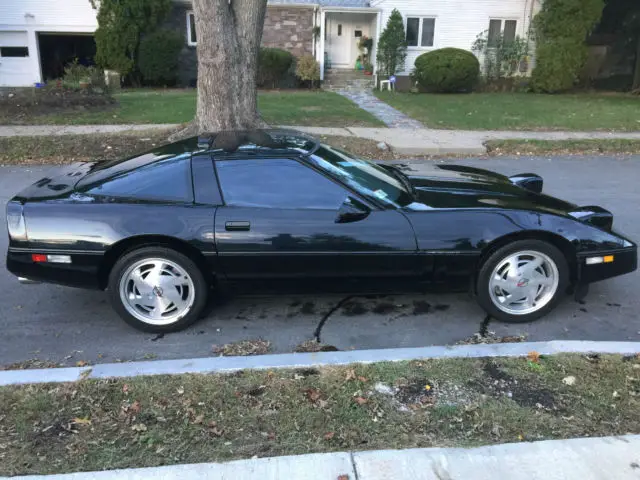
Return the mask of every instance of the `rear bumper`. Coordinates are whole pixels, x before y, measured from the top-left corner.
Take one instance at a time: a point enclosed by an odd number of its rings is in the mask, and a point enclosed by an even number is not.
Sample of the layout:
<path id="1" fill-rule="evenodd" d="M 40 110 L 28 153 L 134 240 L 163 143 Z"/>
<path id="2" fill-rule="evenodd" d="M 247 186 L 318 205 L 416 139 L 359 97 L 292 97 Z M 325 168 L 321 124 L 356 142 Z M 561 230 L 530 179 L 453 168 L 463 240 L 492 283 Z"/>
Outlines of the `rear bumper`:
<path id="1" fill-rule="evenodd" d="M 7 269 L 13 274 L 17 276 L 19 281 L 24 284 L 35 283 L 52 283 L 67 286 L 91 289 L 100 289 L 100 284 L 98 274 L 100 263 L 102 258 L 102 254 L 84 254 L 72 253 L 72 264 L 38 263 L 34 263 L 31 258 L 31 252 L 9 250 L 6 259 Z"/>
<path id="2" fill-rule="evenodd" d="M 582 253 L 578 256 L 579 274 L 579 283 L 585 284 L 599 281 L 633 272 L 637 269 L 638 264 L 637 251 L 637 246 L 603 252 Z M 614 255 L 614 261 L 610 263 L 602 263 L 591 265 L 586 264 L 586 258 L 602 256 L 607 256 Z"/>

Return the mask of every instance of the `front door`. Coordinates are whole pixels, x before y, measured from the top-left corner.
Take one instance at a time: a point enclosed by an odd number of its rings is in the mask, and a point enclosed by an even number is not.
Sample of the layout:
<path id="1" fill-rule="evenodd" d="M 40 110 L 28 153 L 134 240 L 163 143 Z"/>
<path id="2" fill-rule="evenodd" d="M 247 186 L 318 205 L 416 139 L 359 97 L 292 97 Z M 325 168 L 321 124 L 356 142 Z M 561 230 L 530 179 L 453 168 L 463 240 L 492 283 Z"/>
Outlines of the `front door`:
<path id="1" fill-rule="evenodd" d="M 326 28 L 327 36 L 325 45 L 332 67 L 354 67 L 351 63 L 351 45 L 352 41 L 351 24 L 348 20 L 343 19 L 339 16 L 335 17 L 327 17 L 327 24 Z"/>
<path id="2" fill-rule="evenodd" d="M 349 196 L 356 203 L 363 201 L 342 185 L 294 159 L 253 159 L 215 161 L 225 204 L 217 209 L 215 221 L 215 241 L 221 265 L 228 280 L 235 281 L 265 281 L 273 285 L 274 281 L 314 282 L 321 281 L 329 285 L 334 281 L 380 281 L 416 277 L 421 273 L 414 231 L 404 215 L 394 210 L 367 209 L 369 214 L 351 221 L 341 222 L 337 221 L 340 208 Z"/>

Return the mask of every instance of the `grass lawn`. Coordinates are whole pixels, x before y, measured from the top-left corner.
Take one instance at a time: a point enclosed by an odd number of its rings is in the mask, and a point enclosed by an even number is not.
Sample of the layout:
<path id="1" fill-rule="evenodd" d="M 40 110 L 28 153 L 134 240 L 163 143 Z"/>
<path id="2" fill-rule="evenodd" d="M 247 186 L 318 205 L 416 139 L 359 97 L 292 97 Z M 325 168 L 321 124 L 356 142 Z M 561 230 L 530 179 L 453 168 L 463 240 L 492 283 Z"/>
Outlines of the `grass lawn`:
<path id="1" fill-rule="evenodd" d="M 616 139 L 590 139 L 586 140 L 504 140 L 488 141 L 486 144 L 489 155 L 510 155 L 514 154 L 518 155 L 573 154 L 640 154 L 640 140 Z"/>
<path id="2" fill-rule="evenodd" d="M 427 127 L 472 130 L 584 130 L 633 131 L 640 130 L 640 97 L 620 94 L 580 94 L 546 95 L 520 93 L 426 94 L 397 93 L 392 92 L 375 92 L 379 98 L 412 117 L 424 123 Z"/>
<path id="3" fill-rule="evenodd" d="M 90 111 L 55 113 L 22 119 L 20 123 L 77 125 L 86 124 L 107 124 L 184 123 L 193 119 L 196 105 L 196 91 L 192 89 L 183 90 L 136 90 L 126 91 L 115 95 L 119 105 L 115 108 Z M 379 126 L 383 124 L 370 114 L 359 108 L 352 102 L 332 92 L 294 90 L 296 91 L 259 91 L 259 109 L 265 120 L 272 125 L 331 126 Z M 0 123 L 12 123 L 12 118 L 2 119 L 0 115 Z"/>
<path id="4" fill-rule="evenodd" d="M 0 165 L 15 165 L 66 164 L 81 161 L 97 161 L 123 158 L 148 150 L 166 143 L 169 131 L 148 130 L 115 134 L 100 134 L 0 137 Z M 378 150 L 376 141 L 355 137 L 329 136 L 320 136 L 319 139 L 323 142 L 350 152 L 362 158 L 381 160 L 392 160 L 400 157 L 389 150 L 384 151 Z"/>
<path id="5" fill-rule="evenodd" d="M 640 357 L 563 355 L 539 358 L 534 351 L 526 358 L 428 360 L 300 370 L 246 371 L 225 375 L 188 375 L 81 381 L 76 383 L 0 387 L 0 475 L 39 474 L 216 461 L 317 452 L 389 448 L 468 446 L 534 440 L 640 433 Z"/>

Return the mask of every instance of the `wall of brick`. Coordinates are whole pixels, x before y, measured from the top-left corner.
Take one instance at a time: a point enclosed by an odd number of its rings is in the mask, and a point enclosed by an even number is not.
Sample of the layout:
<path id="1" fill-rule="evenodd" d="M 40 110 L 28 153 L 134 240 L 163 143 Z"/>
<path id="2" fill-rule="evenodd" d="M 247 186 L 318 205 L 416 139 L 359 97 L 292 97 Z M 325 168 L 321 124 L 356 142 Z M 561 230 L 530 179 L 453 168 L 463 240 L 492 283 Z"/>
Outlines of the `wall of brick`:
<path id="1" fill-rule="evenodd" d="M 287 50 L 296 56 L 307 54 L 312 54 L 313 44 L 313 7 L 276 7 L 268 6 L 265 18 L 262 45 L 268 47 L 275 47 Z M 184 37 L 184 45 L 179 57 L 179 85 L 196 87 L 197 75 L 197 58 L 196 47 L 187 45 L 186 13 L 192 9 L 184 4 L 175 3 L 163 26 L 177 31 Z"/>
<path id="2" fill-rule="evenodd" d="M 300 56 L 313 53 L 313 7 L 282 7 L 268 6 L 266 14 L 263 33 L 262 45 L 266 47 L 272 47 L 281 48 L 289 51 L 296 56 Z"/>

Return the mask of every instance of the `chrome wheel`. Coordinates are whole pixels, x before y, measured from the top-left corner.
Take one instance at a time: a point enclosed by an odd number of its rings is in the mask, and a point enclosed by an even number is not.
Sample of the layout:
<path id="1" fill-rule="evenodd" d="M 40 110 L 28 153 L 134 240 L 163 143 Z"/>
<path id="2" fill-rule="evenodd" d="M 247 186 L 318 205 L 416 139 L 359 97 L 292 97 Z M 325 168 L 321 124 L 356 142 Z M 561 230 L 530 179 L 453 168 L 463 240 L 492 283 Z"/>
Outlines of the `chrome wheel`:
<path id="1" fill-rule="evenodd" d="M 555 296 L 559 283 L 559 271 L 557 265 L 549 256 L 537 251 L 522 251 L 511 255 L 500 261 L 493 271 L 489 281 L 489 292 L 492 301 L 497 308 L 511 315 L 525 315 L 538 311 L 550 302 Z"/>
<path id="2" fill-rule="evenodd" d="M 153 325 L 167 325 L 176 322 L 185 316 L 193 306 L 195 298 L 195 290 L 193 281 L 187 272 L 177 264 L 169 260 L 161 258 L 147 258 L 134 263 L 125 270 L 119 282 L 119 290 L 121 302 L 127 311 L 140 321 Z"/>

